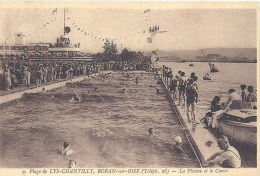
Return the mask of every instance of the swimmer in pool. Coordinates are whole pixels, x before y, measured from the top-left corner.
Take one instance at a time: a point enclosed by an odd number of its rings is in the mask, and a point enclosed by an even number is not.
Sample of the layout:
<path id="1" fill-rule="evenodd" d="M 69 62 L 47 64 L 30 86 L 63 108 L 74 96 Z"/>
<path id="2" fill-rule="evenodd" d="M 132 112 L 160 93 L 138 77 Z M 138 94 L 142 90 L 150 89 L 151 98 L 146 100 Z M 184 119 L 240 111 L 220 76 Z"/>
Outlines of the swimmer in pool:
<path id="1" fill-rule="evenodd" d="M 68 168 L 75 168 L 76 166 L 76 161 L 74 160 L 70 160 L 68 166 Z"/>
<path id="2" fill-rule="evenodd" d="M 148 130 L 150 135 L 153 135 L 155 133 L 155 129 L 153 128 L 149 128 L 149 130 Z"/>
<path id="3" fill-rule="evenodd" d="M 70 146 L 69 142 L 64 142 L 63 147 L 63 148 L 58 150 L 58 154 L 65 155 L 70 155 L 75 152 L 70 148 Z"/>
<path id="4" fill-rule="evenodd" d="M 184 153 L 185 155 L 185 153 L 182 147 L 182 138 L 180 136 L 176 136 L 178 137 L 175 137 L 175 143 L 174 148 L 180 153 Z"/>
<path id="5" fill-rule="evenodd" d="M 82 98 L 78 95 L 77 94 L 73 94 L 73 96 L 71 100 L 70 101 L 70 102 L 77 103 L 82 102 Z"/>

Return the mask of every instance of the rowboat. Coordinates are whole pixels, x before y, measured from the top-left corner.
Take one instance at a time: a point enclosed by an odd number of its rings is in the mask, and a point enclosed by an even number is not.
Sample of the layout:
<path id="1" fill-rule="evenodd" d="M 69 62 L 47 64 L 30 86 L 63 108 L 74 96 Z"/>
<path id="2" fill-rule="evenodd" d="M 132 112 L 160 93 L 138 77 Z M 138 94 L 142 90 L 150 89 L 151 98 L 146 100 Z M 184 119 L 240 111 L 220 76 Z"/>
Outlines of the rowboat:
<path id="1" fill-rule="evenodd" d="M 240 110 L 231 110 L 222 114 L 222 116 L 217 120 L 218 122 L 217 128 L 219 133 L 224 135 L 228 137 L 232 140 L 241 143 L 251 145 L 256 145 L 257 141 L 257 111 L 253 109 L 242 109 Z"/>
<path id="2" fill-rule="evenodd" d="M 203 76 L 203 80 L 211 80 L 211 77 L 209 76 Z"/>

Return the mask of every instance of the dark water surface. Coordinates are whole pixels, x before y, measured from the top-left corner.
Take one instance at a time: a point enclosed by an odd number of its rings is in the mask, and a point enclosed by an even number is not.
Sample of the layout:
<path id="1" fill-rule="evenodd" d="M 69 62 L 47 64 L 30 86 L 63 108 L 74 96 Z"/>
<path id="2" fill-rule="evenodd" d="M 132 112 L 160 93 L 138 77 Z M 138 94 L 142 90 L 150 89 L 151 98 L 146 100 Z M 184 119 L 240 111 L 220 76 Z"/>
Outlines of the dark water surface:
<path id="1" fill-rule="evenodd" d="M 103 77 L 90 78 L 83 82 L 71 84 L 67 84 L 64 88 L 44 93 L 30 94 L 26 94 L 19 101 L 1 106 L 0 122 L 1 138 L 1 142 L 0 149 L 1 153 L 0 162 L 0 167 L 67 167 L 69 159 L 77 160 L 77 167 L 199 167 L 197 162 L 188 143 L 183 144 L 186 155 L 178 153 L 173 147 L 175 137 L 180 135 L 185 143 L 186 141 L 183 130 L 172 112 L 168 101 L 165 94 L 156 94 L 156 88 L 162 89 L 161 85 L 156 84 L 156 81 L 153 76 L 146 73 L 134 72 L 132 82 L 126 75 L 113 73 L 113 77 L 107 78 L 102 82 Z M 64 141 L 69 141 L 75 153 L 69 156 L 58 155 L 56 150 L 62 147 Z M 80 103 L 71 103 L 70 100 L 74 93 L 81 94 L 83 101 Z M 148 134 L 148 128 L 156 128 L 156 134 L 152 136 Z M 135 76 L 139 76 L 139 85 L 135 84 Z M 95 87 L 98 87 L 98 92 L 93 91 Z M 121 92 L 125 88 L 125 93 Z"/>

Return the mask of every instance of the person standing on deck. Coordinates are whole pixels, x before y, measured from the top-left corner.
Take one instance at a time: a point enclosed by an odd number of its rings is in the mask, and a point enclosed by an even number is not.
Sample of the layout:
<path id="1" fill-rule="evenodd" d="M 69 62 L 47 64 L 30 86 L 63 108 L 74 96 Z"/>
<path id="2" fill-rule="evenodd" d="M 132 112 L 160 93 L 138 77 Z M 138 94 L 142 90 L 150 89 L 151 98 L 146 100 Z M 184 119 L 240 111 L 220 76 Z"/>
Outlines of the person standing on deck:
<path id="1" fill-rule="evenodd" d="M 69 80 L 70 76 L 70 68 L 68 68 L 65 72 L 66 78 L 64 79 Z"/>
<path id="2" fill-rule="evenodd" d="M 179 80 L 181 76 L 180 76 L 182 72 L 183 71 L 178 71 L 178 72 L 175 77 L 179 82 Z"/>
<path id="3" fill-rule="evenodd" d="M 31 74 L 26 67 L 24 71 L 24 76 L 26 87 L 29 87 L 30 85 Z"/>
<path id="4" fill-rule="evenodd" d="M 190 79 L 194 79 L 195 75 L 194 71 L 193 73 L 192 71 L 190 78 L 187 79 L 188 82 L 189 80 Z"/>
<path id="5" fill-rule="evenodd" d="M 197 76 L 194 76 L 193 81 L 194 79 L 193 85 L 196 89 L 197 90 L 196 99 L 196 103 L 198 103 L 198 86 L 197 82 L 198 78 Z"/>
<path id="6" fill-rule="evenodd" d="M 7 66 L 6 64 L 6 66 L 3 73 L 4 77 L 4 86 L 6 91 L 9 91 L 12 85 L 11 82 L 11 76 L 10 71 Z"/>
<path id="7" fill-rule="evenodd" d="M 42 74 L 43 72 L 42 76 L 42 80 L 43 84 L 47 84 L 47 79 L 48 73 L 47 66 L 44 66 L 42 69 Z"/>
<path id="8" fill-rule="evenodd" d="M 86 76 L 87 74 L 87 67 L 86 63 L 83 63 L 83 75 Z"/>
<path id="9" fill-rule="evenodd" d="M 40 65 L 36 72 L 36 85 L 39 86 L 41 85 L 42 81 L 43 77 L 42 79 L 43 75 L 42 68 Z"/>
<path id="10" fill-rule="evenodd" d="M 256 109 L 256 104 L 257 100 L 256 96 L 254 92 L 253 86 L 249 85 L 251 86 L 248 86 L 248 92 L 249 92 L 247 96 L 246 101 L 249 105 L 249 108 Z"/>
<path id="11" fill-rule="evenodd" d="M 248 93 L 246 89 L 248 87 L 246 85 L 242 84 L 240 87 L 242 91 L 241 96 L 242 103 L 242 107 L 245 108 L 246 106 L 246 100 Z"/>
<path id="12" fill-rule="evenodd" d="M 181 105 L 181 100 L 182 98 L 184 102 L 183 104 L 185 107 L 185 93 L 187 80 L 185 74 L 185 72 L 181 72 L 179 82 L 179 88 L 178 86 L 179 94 L 179 105 Z"/>
<path id="13" fill-rule="evenodd" d="M 239 94 L 234 90 L 236 89 L 229 89 L 228 93 L 229 93 L 228 99 L 227 102 L 227 106 L 225 110 L 228 111 L 226 110 L 235 109 L 241 109 L 241 98 Z"/>
<path id="14" fill-rule="evenodd" d="M 220 149 L 220 151 L 215 153 L 211 156 L 203 163 L 204 167 L 215 167 L 232 168 L 237 168 L 241 167 L 241 158 L 239 153 L 234 147 L 230 145 L 228 138 L 226 136 L 222 135 L 218 140 L 217 142 Z"/>
<path id="15" fill-rule="evenodd" d="M 72 66 L 70 66 L 69 71 L 69 79 L 72 80 L 73 76 L 73 74 L 74 70 Z"/>
<path id="16" fill-rule="evenodd" d="M 178 99 L 177 96 L 179 92 L 178 87 L 179 89 L 179 80 L 181 76 L 180 75 L 182 71 L 178 71 L 178 72 L 175 77 L 175 78 L 177 81 L 177 87 L 175 95 L 175 99 Z"/>
<path id="17" fill-rule="evenodd" d="M 194 83 L 194 80 L 193 79 L 189 79 L 189 80 L 186 87 L 186 104 L 187 108 L 186 112 L 189 124 L 191 121 L 194 124 L 198 124 L 198 122 L 196 122 L 196 98 L 198 93 L 197 92 L 196 88 L 193 83 Z"/>
<path id="18" fill-rule="evenodd" d="M 169 88 L 169 92 L 172 93 L 173 97 L 173 100 L 177 99 L 176 98 L 176 92 L 177 86 L 178 82 L 177 84 L 178 81 L 174 78 L 173 78 L 170 83 Z"/>

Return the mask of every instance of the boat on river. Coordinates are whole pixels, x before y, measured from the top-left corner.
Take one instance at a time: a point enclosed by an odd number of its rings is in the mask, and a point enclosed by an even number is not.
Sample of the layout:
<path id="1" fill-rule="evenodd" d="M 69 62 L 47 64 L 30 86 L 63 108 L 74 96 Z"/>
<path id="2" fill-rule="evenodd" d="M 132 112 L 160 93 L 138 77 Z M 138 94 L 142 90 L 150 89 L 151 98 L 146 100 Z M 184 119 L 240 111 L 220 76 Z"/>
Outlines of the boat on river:
<path id="1" fill-rule="evenodd" d="M 222 116 L 217 120 L 218 122 L 217 128 L 219 133 L 224 135 L 228 137 L 230 139 L 237 142 L 249 145 L 256 145 L 257 141 L 257 110 L 253 109 L 242 109 L 240 110 L 231 110 L 222 114 Z"/>
<path id="2" fill-rule="evenodd" d="M 203 80 L 211 80 L 211 75 L 210 77 L 209 73 L 207 73 L 203 76 Z"/>
<path id="3" fill-rule="evenodd" d="M 187 61 L 183 59 L 184 60 L 179 60 L 178 63 L 185 63 Z"/>
<path id="4" fill-rule="evenodd" d="M 209 63 L 210 67 L 210 72 L 218 72 L 218 68 L 213 64 Z"/>
<path id="5" fill-rule="evenodd" d="M 211 77 L 209 76 L 205 76 L 207 75 L 203 76 L 203 80 L 211 80 Z"/>

